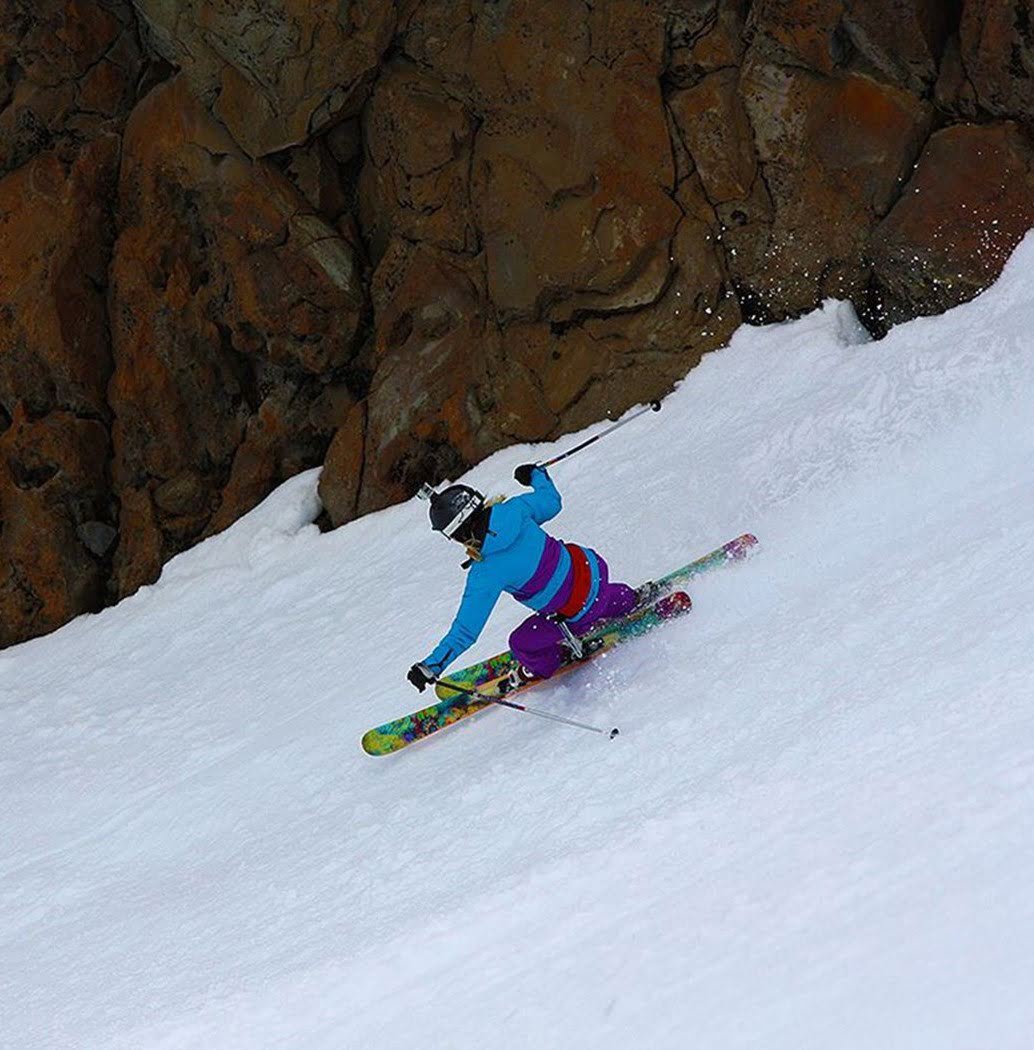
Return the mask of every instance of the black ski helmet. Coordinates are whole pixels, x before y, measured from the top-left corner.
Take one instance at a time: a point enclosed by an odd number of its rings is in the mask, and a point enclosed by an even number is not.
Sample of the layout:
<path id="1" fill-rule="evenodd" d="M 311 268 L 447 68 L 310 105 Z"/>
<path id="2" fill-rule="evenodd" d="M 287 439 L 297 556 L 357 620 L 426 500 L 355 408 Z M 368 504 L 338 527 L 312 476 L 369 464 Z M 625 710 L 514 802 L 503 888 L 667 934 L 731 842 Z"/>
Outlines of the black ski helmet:
<path id="1" fill-rule="evenodd" d="M 429 515 L 432 528 L 453 539 L 461 526 L 475 513 L 484 506 L 485 497 L 474 489 L 464 485 L 452 485 L 441 491 L 429 495 L 430 505 Z"/>

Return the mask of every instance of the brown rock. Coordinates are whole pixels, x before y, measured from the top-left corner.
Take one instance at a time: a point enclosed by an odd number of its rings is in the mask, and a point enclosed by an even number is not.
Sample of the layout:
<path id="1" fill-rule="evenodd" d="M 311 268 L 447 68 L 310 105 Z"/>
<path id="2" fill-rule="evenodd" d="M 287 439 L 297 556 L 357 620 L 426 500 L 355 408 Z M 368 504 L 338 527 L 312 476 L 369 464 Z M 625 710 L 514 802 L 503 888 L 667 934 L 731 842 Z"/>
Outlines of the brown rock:
<path id="1" fill-rule="evenodd" d="M 363 130 L 367 156 L 360 179 L 360 217 L 370 243 L 373 260 L 378 262 L 391 238 L 397 235 L 460 252 L 476 251 L 477 239 L 470 213 L 470 155 L 474 132 L 474 119 L 458 101 L 447 96 L 438 81 L 406 65 L 393 65 L 385 70 L 364 113 Z"/>
<path id="2" fill-rule="evenodd" d="M 111 268 L 110 309 L 116 368 L 108 393 L 115 416 L 113 476 L 127 521 L 115 564 L 120 594 L 153 579 L 162 561 L 198 538 L 233 521 L 291 473 L 320 461 L 333 431 L 313 426 L 312 408 L 323 392 L 320 377 L 351 362 L 363 303 L 360 268 L 352 248 L 273 164 L 250 161 L 193 97 L 186 79 L 179 77 L 153 90 L 133 113 L 126 129 L 119 197 L 122 225 Z"/>
<path id="3" fill-rule="evenodd" d="M 634 404 L 664 396 L 706 352 L 725 344 L 742 320 L 741 309 L 732 291 L 712 225 L 688 213 L 679 225 L 671 246 L 672 277 L 661 298 L 649 307 L 623 318 L 617 316 L 586 319 L 583 327 L 598 349 L 606 348 L 609 361 L 599 377 L 563 415 L 561 430 L 579 429 L 600 418 L 617 416 Z M 688 184 L 680 198 L 684 200 L 693 192 Z"/>
<path id="4" fill-rule="evenodd" d="M 669 251 L 673 274 L 662 296 L 652 305 L 630 314 L 588 317 L 579 325 L 556 332 L 546 324 L 512 325 L 504 334 L 504 357 L 521 362 L 540 388 L 548 410 L 557 416 L 557 425 L 543 428 L 540 438 L 578 429 L 604 417 L 619 415 L 633 404 L 665 395 L 703 353 L 725 343 L 741 320 L 740 309 L 730 290 L 714 234 L 713 215 L 700 189 L 688 181 L 679 196 L 687 213 L 679 225 Z"/>
<path id="5" fill-rule="evenodd" d="M 580 31 L 584 23 L 593 59 L 609 67 L 631 61 L 650 69 L 658 77 L 661 73 L 670 25 L 687 7 L 696 8 L 716 5 L 714 0 L 690 0 L 689 5 L 683 0 L 612 0 L 604 4 L 589 4 L 584 14 L 574 2 L 554 5 L 563 16 L 556 24 L 557 30 L 566 31 L 572 24 Z M 542 21 L 541 9 L 535 10 L 537 5 L 529 4 L 526 9 Z M 547 56 L 535 56 L 534 61 L 539 61 Z M 525 35 L 527 30 L 517 29 Z"/>
<path id="6" fill-rule="evenodd" d="M 306 145 L 289 150 L 285 156 L 283 170 L 316 212 L 326 219 L 332 221 L 338 220 L 351 204 L 349 192 L 342 174 L 341 166 L 333 154 L 326 140 L 322 137 Z"/>
<path id="7" fill-rule="evenodd" d="M 333 157 L 339 165 L 344 166 L 350 165 L 358 159 L 362 151 L 362 132 L 359 118 L 354 118 L 342 121 L 331 128 L 322 139 Z"/>
<path id="8" fill-rule="evenodd" d="M 702 76 L 739 65 L 746 47 L 745 34 L 746 15 L 750 6 L 748 0 L 711 0 L 711 2 L 690 5 L 673 13 L 667 74 L 674 84 L 685 87 L 696 83 Z"/>
<path id="9" fill-rule="evenodd" d="M 633 384 L 631 404 L 661 396 L 706 352 L 724 344 L 741 320 L 739 307 L 733 297 L 713 226 L 688 213 L 680 223 L 671 245 L 672 277 L 662 297 L 648 308 L 622 319 L 617 317 L 588 318 L 585 323 L 586 330 L 597 340 L 606 340 L 622 348 L 622 357 L 647 352 L 654 363 L 662 359 L 654 354 L 664 355 L 667 359 L 662 370 L 665 375 L 647 390 Z"/>
<path id="10" fill-rule="evenodd" d="M 939 313 L 975 296 L 996 279 L 1011 252 L 1034 223 L 1034 144 L 1028 131 L 1011 122 L 992 125 L 950 127 L 933 134 L 900 200 L 873 234 L 872 245 L 875 273 L 886 300 L 886 323 L 893 324 L 921 314 Z"/>
<path id="11" fill-rule="evenodd" d="M 112 194 L 118 141 L 106 135 L 83 148 L 69 163 L 53 152 L 40 154 L 0 181 L 0 401 L 0 646 L 47 632 L 79 613 L 101 607 L 106 569 L 92 552 L 99 529 L 111 530 L 113 519 L 107 475 L 108 449 L 106 385 L 111 365 L 102 287 L 111 240 L 106 205 Z"/>
<path id="12" fill-rule="evenodd" d="M 145 488 L 124 487 L 119 494 L 119 544 L 116 554 L 116 571 L 111 583 L 119 597 L 130 594 L 140 587 L 155 581 L 168 554 L 163 531 L 157 519 L 155 506 L 150 491 Z"/>
<path id="13" fill-rule="evenodd" d="M 335 522 L 411 496 L 422 482 L 457 476 L 473 463 L 518 437 L 527 440 L 543 437 L 556 422 L 535 379 L 522 364 L 500 353 L 500 330 L 485 317 L 486 292 L 480 261 L 397 238 L 390 243 L 372 280 L 377 338 L 375 372 L 366 408 L 360 491 L 355 496 L 359 466 L 358 439 L 362 429 L 356 409 L 335 439 L 333 456 L 327 460 L 321 482 L 329 513 Z"/>
<path id="14" fill-rule="evenodd" d="M 375 311 L 377 366 L 367 405 L 365 464 L 358 510 L 363 513 L 411 496 L 423 481 L 454 475 L 493 450 L 491 439 L 481 432 L 483 412 L 477 392 L 485 386 L 495 333 L 486 325 L 483 310 L 484 292 L 476 265 L 434 248 L 397 239 L 390 244 L 374 276 L 372 292 Z"/>
<path id="15" fill-rule="evenodd" d="M 666 390 L 702 350 L 718 344 L 730 316 L 720 254 L 715 250 L 713 210 L 700 193 L 691 202 L 701 213 L 684 217 L 659 81 L 666 49 L 667 6 L 626 2 L 590 6 L 568 0 L 546 6 L 527 1 L 492 7 L 427 1 L 404 9 L 404 49 L 416 66 L 398 61 L 385 72 L 365 117 L 367 157 L 361 179 L 363 224 L 379 263 L 373 284 L 376 340 L 359 511 L 410 495 L 421 481 L 453 474 L 508 441 L 541 439 L 579 421 L 596 401 L 625 405 L 646 387 Z M 353 492 L 343 484 L 345 495 L 333 517 L 350 512 Z M 355 428 L 343 447 L 354 472 Z M 324 487 L 332 485 L 337 468 L 324 473 Z"/>
<path id="16" fill-rule="evenodd" d="M 475 38 L 479 36 L 479 23 L 483 19 L 495 25 L 498 21 L 501 9 L 485 6 L 472 0 L 405 0 L 399 5 L 398 38 L 406 55 L 422 68 L 431 71 L 453 91 L 466 93 L 477 80 L 475 75 L 472 79 L 471 54 Z"/>
<path id="17" fill-rule="evenodd" d="M 405 49 L 420 65 L 422 81 L 437 80 L 437 94 L 464 102 L 464 112 L 478 114 L 469 189 L 473 223 L 482 235 L 489 298 L 502 320 L 534 319 L 567 320 L 582 311 L 628 310 L 656 300 L 667 278 L 666 251 L 680 216 L 671 199 L 675 173 L 659 86 L 665 46 L 666 10 L 661 6 L 615 0 L 607 5 L 587 5 L 571 0 L 545 5 L 525 0 L 502 5 L 423 3 L 408 16 Z M 438 156 L 452 156 L 450 141 L 443 137 Z"/>
<path id="18" fill-rule="evenodd" d="M 356 403 L 334 436 L 325 460 L 318 487 L 319 496 L 333 526 L 337 526 L 352 520 L 357 516 L 359 494 L 363 475 L 366 416 L 365 405 Z"/>
<path id="19" fill-rule="evenodd" d="M 578 311 L 628 310 L 656 300 L 667 279 L 667 248 L 680 214 L 670 195 L 676 178 L 657 79 L 647 76 L 646 67 L 634 58 L 612 70 L 590 63 L 573 74 L 566 90 L 587 100 L 568 109 L 557 104 L 541 119 L 516 119 L 505 113 L 487 116 L 475 144 L 473 195 L 485 249 L 489 294 L 503 317 L 568 320 Z M 555 100 L 563 97 L 558 85 Z"/>
<path id="20" fill-rule="evenodd" d="M 112 193 L 119 141 L 108 135 L 85 147 L 69 166 L 52 152 L 40 155 L 0 181 L 0 355 L 0 402 L 9 410 L 20 399 L 36 417 L 56 407 L 100 418 L 106 415 L 105 387 L 111 368 L 103 294 L 97 290 L 104 282 L 111 239 L 106 204 Z"/>
<path id="21" fill-rule="evenodd" d="M 904 87 L 916 94 L 927 94 L 936 79 L 941 55 L 957 20 L 958 0 L 769 0 L 751 9 L 750 27 L 754 40 L 752 50 L 779 66 L 803 67 L 828 76 L 838 71 L 861 73 Z"/>
<path id="22" fill-rule="evenodd" d="M 149 25 L 154 43 L 169 61 L 183 70 L 197 97 L 209 104 L 240 146 L 253 158 L 300 144 L 360 109 L 369 83 L 395 29 L 396 4 L 382 0 L 353 0 L 346 4 L 315 4 L 302 0 L 284 0 L 276 4 L 242 4 L 225 0 L 189 0 L 171 5 L 166 0 L 136 0 L 136 6 Z"/>
<path id="23" fill-rule="evenodd" d="M 539 441 L 556 432 L 558 417 L 551 407 L 549 392 L 544 389 L 539 374 L 523 365 L 518 359 L 500 352 L 498 360 L 491 362 L 491 384 L 482 396 L 486 416 L 483 433 L 492 435 L 491 443 L 495 448 L 518 442 Z"/>
<path id="24" fill-rule="evenodd" d="M 0 0 L 0 173 L 12 170 L 42 151 L 67 143 L 73 144 L 115 129 L 130 108 L 141 63 L 131 4 L 122 0 L 35 0 Z"/>
<path id="25" fill-rule="evenodd" d="M 749 198 L 757 175 L 757 163 L 754 148 L 751 124 L 739 94 L 739 78 L 737 70 L 729 69 L 707 75 L 693 87 L 670 96 L 668 102 L 684 142 L 705 190 L 708 200 L 714 205 Z"/>
<path id="26" fill-rule="evenodd" d="M 766 0 L 761 4 L 752 4 L 749 26 L 753 40 L 751 52 L 778 66 L 806 69 L 828 75 L 834 72 L 839 57 L 837 53 L 836 32 L 844 15 L 844 0 Z"/>
<path id="27" fill-rule="evenodd" d="M 960 34 L 962 62 L 981 109 L 1000 117 L 1011 117 L 1029 121 L 1034 120 L 1034 0 L 967 0 L 963 6 Z"/>
<path id="28" fill-rule="evenodd" d="M 504 357 L 519 364 L 539 383 L 546 409 L 553 414 L 554 421 L 574 405 L 591 384 L 606 376 L 615 358 L 606 342 L 597 342 L 583 327 L 575 327 L 556 334 L 547 323 L 512 324 L 504 333 Z"/>
<path id="29" fill-rule="evenodd" d="M 104 601 L 106 571 L 101 561 L 88 549 L 86 526 L 110 521 L 111 511 L 106 474 L 108 435 L 104 425 L 58 409 L 34 421 L 21 403 L 17 404 L 10 423 L 0 437 L 0 648 L 49 632 L 80 613 L 99 609 Z"/>
<path id="30" fill-rule="evenodd" d="M 745 68 L 743 83 L 745 102 L 753 124 L 762 174 L 775 211 L 762 267 L 742 271 L 736 259 L 728 260 L 739 284 L 751 290 L 771 316 L 782 317 L 815 307 L 825 297 L 851 298 L 862 295 L 869 275 L 865 253 L 868 230 L 883 216 L 899 192 L 930 126 L 931 106 L 904 90 L 854 73 L 827 78 L 755 61 Z"/>
<path id="31" fill-rule="evenodd" d="M 321 420 L 315 423 L 311 409 L 305 422 L 300 419 L 298 407 L 291 403 L 293 391 L 287 386 L 272 391 L 246 423 L 242 441 L 235 451 L 228 479 L 221 493 L 219 505 L 208 522 L 205 535 L 217 533 L 232 524 L 239 516 L 242 508 L 254 507 L 285 479 L 313 465 L 315 436 L 332 434 L 337 420 Z M 307 441 L 298 438 L 306 432 L 310 435 Z M 317 447 L 325 443 L 326 437 L 320 437 Z"/>
<path id="32" fill-rule="evenodd" d="M 926 94 L 937 79 L 938 67 L 947 41 L 957 22 L 959 0 L 845 0 L 842 30 L 849 43 L 876 72 L 918 94 Z"/>
<path id="33" fill-rule="evenodd" d="M 943 55 L 934 94 L 936 105 L 941 112 L 965 121 L 974 119 L 979 109 L 973 88 L 967 77 L 962 63 L 959 38 L 957 34 L 949 39 Z"/>

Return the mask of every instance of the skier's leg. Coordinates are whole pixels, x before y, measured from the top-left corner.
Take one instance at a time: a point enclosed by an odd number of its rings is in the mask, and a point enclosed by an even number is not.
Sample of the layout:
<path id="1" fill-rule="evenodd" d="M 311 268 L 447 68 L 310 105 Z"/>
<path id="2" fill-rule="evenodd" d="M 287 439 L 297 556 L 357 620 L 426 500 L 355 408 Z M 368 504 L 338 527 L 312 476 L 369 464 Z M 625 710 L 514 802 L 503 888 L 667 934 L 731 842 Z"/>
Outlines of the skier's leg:
<path id="1" fill-rule="evenodd" d="M 635 607 L 637 599 L 636 591 L 628 585 L 621 583 L 608 583 L 598 602 L 603 605 L 599 617 L 601 619 L 609 619 L 625 616 Z"/>
<path id="2" fill-rule="evenodd" d="M 556 672 L 564 661 L 566 652 L 563 635 L 559 627 L 541 615 L 535 614 L 528 618 L 513 631 L 509 638 L 510 649 L 517 661 L 537 677 L 548 678 Z"/>

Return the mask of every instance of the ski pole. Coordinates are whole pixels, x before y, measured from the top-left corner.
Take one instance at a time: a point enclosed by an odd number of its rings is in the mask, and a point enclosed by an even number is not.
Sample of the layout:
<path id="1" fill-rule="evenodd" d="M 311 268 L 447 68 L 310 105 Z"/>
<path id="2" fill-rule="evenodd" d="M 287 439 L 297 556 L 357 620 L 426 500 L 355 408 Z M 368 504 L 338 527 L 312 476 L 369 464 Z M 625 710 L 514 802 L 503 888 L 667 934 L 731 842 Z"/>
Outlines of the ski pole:
<path id="1" fill-rule="evenodd" d="M 590 438 L 564 453 L 546 461 L 535 464 L 541 468 L 546 468 L 563 460 L 570 457 L 649 411 L 658 412 L 661 408 L 661 402 L 657 399 L 627 418 L 616 423 L 602 432 Z"/>
<path id="2" fill-rule="evenodd" d="M 490 697 L 475 689 L 469 689 L 446 680 L 434 678 L 433 682 L 454 691 L 486 702 L 495 704 L 585 730 L 607 735 L 611 740 L 620 734 L 617 727 L 608 730 L 580 722 L 501 698 Z"/>

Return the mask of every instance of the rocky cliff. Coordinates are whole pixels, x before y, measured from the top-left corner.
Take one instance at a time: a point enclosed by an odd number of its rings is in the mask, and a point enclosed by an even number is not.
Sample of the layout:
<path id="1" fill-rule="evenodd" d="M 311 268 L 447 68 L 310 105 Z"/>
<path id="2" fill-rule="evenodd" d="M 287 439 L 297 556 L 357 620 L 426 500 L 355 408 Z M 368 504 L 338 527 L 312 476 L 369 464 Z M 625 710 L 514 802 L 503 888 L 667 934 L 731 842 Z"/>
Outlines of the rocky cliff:
<path id="1" fill-rule="evenodd" d="M 987 287 L 1034 218 L 1034 0 L 348 0 L 332 5 L 283 0 L 0 0 L 0 646 L 37 635 L 153 581 L 167 558 L 230 523 L 295 471 L 325 463 L 321 490 L 330 526 L 411 495 L 421 481 L 455 474 L 506 443 L 552 437 L 661 394 L 738 325 L 793 317 L 831 296 L 851 300 L 876 336 L 906 317 L 942 311 Z"/>

